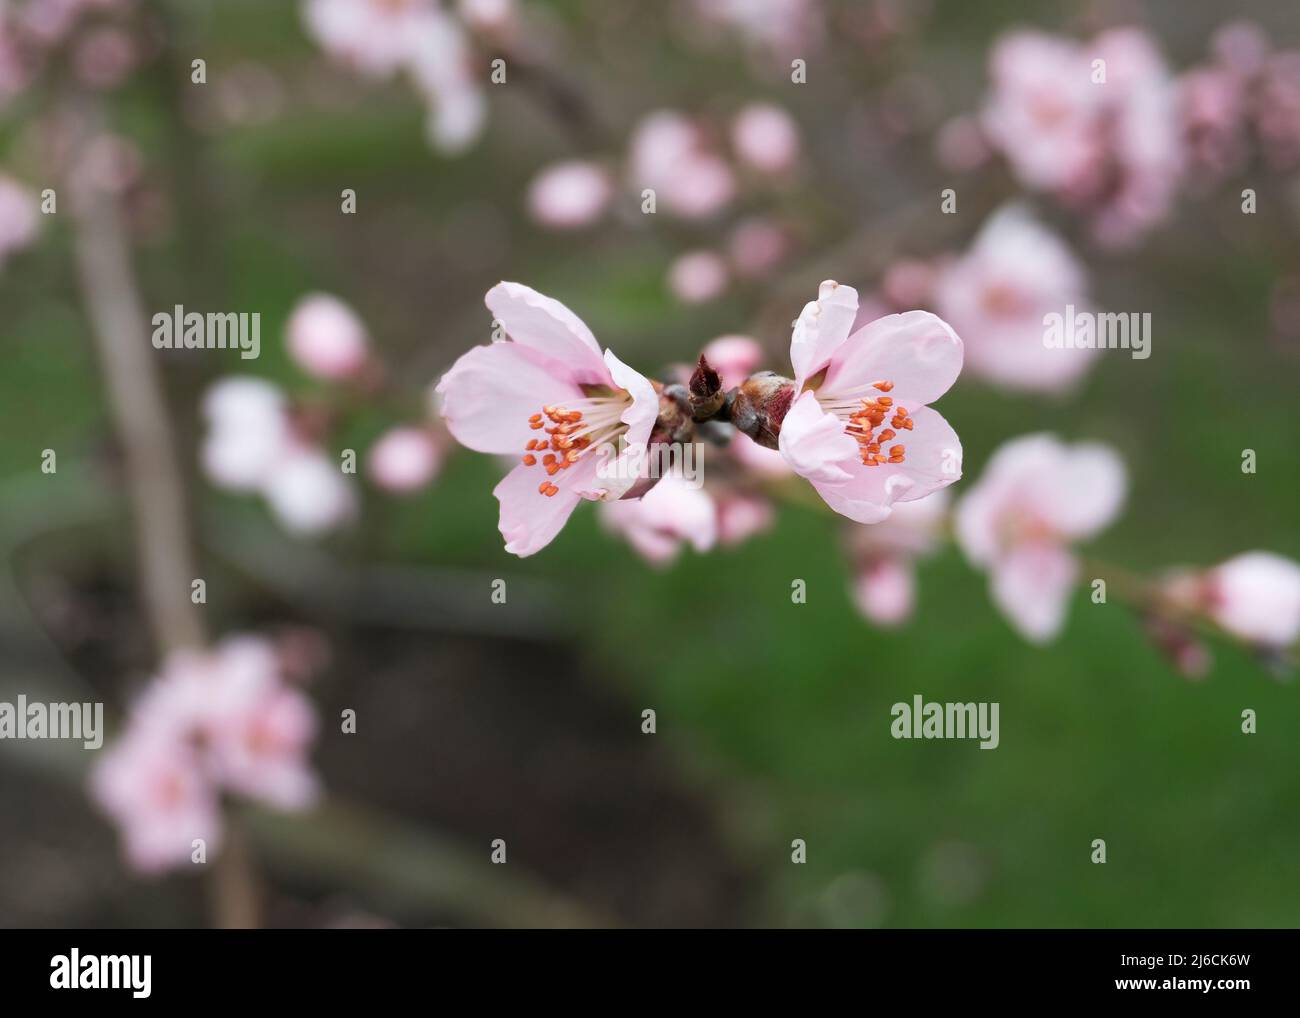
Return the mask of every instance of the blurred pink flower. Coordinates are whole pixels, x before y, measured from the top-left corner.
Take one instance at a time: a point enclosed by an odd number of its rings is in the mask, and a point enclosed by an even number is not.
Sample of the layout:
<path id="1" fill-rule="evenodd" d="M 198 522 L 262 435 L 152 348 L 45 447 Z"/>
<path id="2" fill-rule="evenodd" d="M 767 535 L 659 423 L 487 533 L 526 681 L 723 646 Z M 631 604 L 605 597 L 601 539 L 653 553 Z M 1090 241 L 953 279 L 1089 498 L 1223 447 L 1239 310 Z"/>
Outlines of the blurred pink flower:
<path id="1" fill-rule="evenodd" d="M 620 499 L 636 480 L 658 412 L 658 395 L 650 382 L 606 350 L 604 355 L 588 327 L 562 304 L 518 283 L 502 282 L 488 291 L 485 302 L 510 339 L 475 348 L 461 357 L 438 383 L 441 411 L 453 436 L 465 446 L 480 452 L 519 456 L 523 459 L 493 491 L 500 503 L 500 527 L 509 553 L 529 556 L 551 543 L 581 499 L 609 501 Z"/>
<path id="2" fill-rule="evenodd" d="M 357 508 L 356 495 L 345 478 L 339 463 L 331 460 L 324 452 L 311 447 L 295 446 L 275 462 L 262 484 L 262 492 L 269 506 L 283 527 L 292 534 L 308 537 L 320 536 L 344 525 L 355 517 Z"/>
<path id="3" fill-rule="evenodd" d="M 1075 383 L 1095 360 L 1096 350 L 1048 347 L 1044 341 L 1044 316 L 1049 313 L 1063 314 L 1070 303 L 1080 312 L 1089 308 L 1086 270 L 1062 240 L 1035 220 L 1023 206 L 1009 206 L 997 211 L 982 227 L 968 252 L 941 269 L 935 286 L 934 307 L 961 334 L 966 346 L 966 364 L 973 373 L 993 383 L 1016 390 L 1058 392 Z"/>
<path id="4" fill-rule="evenodd" d="M 915 311 L 887 316 L 851 333 L 859 305 L 855 289 L 828 281 L 821 283 L 818 299 L 806 305 L 795 324 L 790 355 L 795 371 L 793 401 L 780 426 L 779 449 L 796 473 L 809 480 L 832 509 L 860 523 L 875 523 L 888 517 L 894 502 L 917 500 L 961 477 L 961 442 L 944 418 L 928 406 L 954 383 L 962 366 L 962 341 L 944 321 L 929 312 Z"/>
<path id="5" fill-rule="evenodd" d="M 1254 120 L 1266 161 L 1274 170 L 1287 171 L 1300 165 L 1300 49 L 1277 52 L 1266 61 L 1260 76 L 1255 97 Z"/>
<path id="6" fill-rule="evenodd" d="M 733 229 L 727 241 L 727 253 L 737 274 L 747 278 L 760 278 L 767 275 L 780 264 L 790 249 L 791 243 L 786 231 L 782 227 L 768 219 L 760 217 L 750 217 L 737 224 Z"/>
<path id="7" fill-rule="evenodd" d="M 1216 64 L 1241 77 L 1248 77 L 1257 73 L 1262 67 L 1270 47 L 1267 36 L 1262 28 L 1254 22 L 1241 20 L 1224 24 L 1214 31 L 1211 41 L 1211 49 Z"/>
<path id="8" fill-rule="evenodd" d="M 881 282 L 881 292 L 893 307 L 910 308 L 931 303 L 936 279 L 936 269 L 930 263 L 916 259 L 900 259 L 888 267 Z"/>
<path id="9" fill-rule="evenodd" d="M 770 529 L 775 522 L 775 513 L 771 500 L 754 493 L 733 489 L 724 489 L 714 495 L 719 544 L 726 547 L 732 547 Z M 751 443 L 753 447 L 763 452 L 772 452 Z M 736 436 L 749 442 L 745 435 Z"/>
<path id="10" fill-rule="evenodd" d="M 473 30 L 495 35 L 511 31 L 518 27 L 519 8 L 515 0 L 458 0 L 457 12 L 464 23 Z"/>
<path id="11" fill-rule="evenodd" d="M 801 144 L 798 128 L 792 116 L 782 107 L 768 103 L 753 103 L 743 108 L 732 122 L 732 143 L 735 153 L 740 160 L 758 172 L 773 175 L 784 175 L 793 170 L 799 158 Z"/>
<path id="12" fill-rule="evenodd" d="M 199 453 L 204 472 L 217 485 L 232 491 L 261 493 L 284 529 L 301 536 L 317 536 L 342 525 L 355 516 L 356 498 L 339 465 L 297 434 L 283 393 L 272 384 L 256 378 L 232 376 L 215 383 L 204 397 L 202 411 L 209 427 Z"/>
<path id="13" fill-rule="evenodd" d="M 1239 555 L 1208 571 L 1203 578 L 1205 606 L 1211 617 L 1227 631 L 1243 639 L 1266 646 L 1281 648 L 1295 643 L 1300 634 L 1300 564 L 1270 552 L 1254 551 Z"/>
<path id="14" fill-rule="evenodd" d="M 760 476 L 774 479 L 789 476 L 794 472 L 785 457 L 777 450 L 764 447 L 743 433 L 736 431 L 727 447 L 728 453 L 745 468 Z"/>
<path id="15" fill-rule="evenodd" d="M 1008 441 L 993 454 L 979 480 L 965 494 L 956 508 L 955 526 L 957 539 L 971 564 L 990 572 L 990 591 L 994 602 L 1021 635 L 1034 643 L 1046 643 L 1060 632 L 1079 566 L 1069 546 L 1096 535 L 1116 518 L 1125 497 L 1127 482 L 1123 463 L 1109 447 L 1089 442 L 1067 447 L 1053 435 L 1035 434 Z"/>
<path id="16" fill-rule="evenodd" d="M 94 89 L 111 89 L 122 83 L 137 63 L 137 47 L 131 35 L 120 27 L 108 25 L 98 27 L 90 31 L 77 43 L 73 58 L 74 68 L 80 80 Z"/>
<path id="17" fill-rule="evenodd" d="M 129 730 L 118 742 L 106 750 L 90 774 L 90 796 L 119 828 L 127 861 L 137 871 L 153 875 L 191 860 L 195 839 L 202 839 L 208 851 L 215 852 L 220 846 L 222 828 L 216 791 L 200 769 L 194 750 L 185 743 L 146 731 Z"/>
<path id="18" fill-rule="evenodd" d="M 877 524 L 852 528 L 850 535 L 850 553 L 855 566 L 853 589 L 854 599 L 861 613 L 870 621 L 883 626 L 894 626 L 906 621 L 912 614 L 915 597 L 915 559 L 931 553 L 938 543 L 946 517 L 949 501 L 948 491 L 940 490 L 918 500 L 896 503 L 889 517 Z"/>
<path id="19" fill-rule="evenodd" d="M 607 208 L 613 195 L 613 183 L 607 171 L 598 163 L 582 160 L 570 160 L 547 167 L 533 179 L 528 189 L 527 204 L 530 215 L 539 224 L 555 229 L 574 229 L 589 225 L 598 219 Z"/>
<path id="20" fill-rule="evenodd" d="M 709 342 L 701 351 L 709 364 L 720 376 L 723 390 L 728 390 L 739 385 L 760 366 L 765 356 L 762 346 L 751 337 L 740 335 L 723 335 Z"/>
<path id="21" fill-rule="evenodd" d="M 642 557 L 652 564 L 665 566 L 677 557 L 683 544 L 689 543 L 698 553 L 710 550 L 718 540 L 718 519 L 714 501 L 702 487 L 687 481 L 679 470 L 666 473 L 642 498 L 605 503 L 601 508 L 602 521 L 609 529 L 622 535 Z"/>
<path id="22" fill-rule="evenodd" d="M 0 267 L 14 253 L 30 245 L 39 231 L 39 206 L 36 196 L 12 178 L 0 174 Z"/>
<path id="23" fill-rule="evenodd" d="M 287 401 L 281 391 L 271 383 L 253 377 L 231 376 L 216 382 L 207 392 L 202 402 L 202 412 L 209 428 L 200 449 L 200 460 L 205 472 L 214 483 L 229 490 L 248 492 L 260 490 L 277 462 L 282 459 L 292 440 Z"/>
<path id="24" fill-rule="evenodd" d="M 191 856 L 193 839 L 204 839 L 210 852 L 217 848 L 222 833 L 217 794 L 223 789 L 261 800 L 281 809 L 301 809 L 311 804 L 317 793 L 317 782 L 306 759 L 316 726 L 314 710 L 304 694 L 286 684 L 274 645 L 262 638 L 237 635 L 206 652 L 184 650 L 168 657 L 158 675 L 131 708 L 125 733 L 91 772 L 91 795 L 121 828 L 128 859 L 137 868 L 152 873 L 186 861 Z"/>
<path id="25" fill-rule="evenodd" d="M 1141 29 L 1121 28 L 1105 32 L 1086 44 L 1025 29 L 1008 33 L 995 44 L 990 61 L 993 88 L 982 114 L 982 124 L 990 140 L 1005 154 L 1018 177 L 1029 188 L 1051 192 L 1089 217 L 1097 242 L 1113 247 L 1129 246 L 1168 215 L 1181 175 L 1183 160 L 1175 87 L 1153 39 Z"/>
<path id="26" fill-rule="evenodd" d="M 715 252 L 707 250 L 698 250 L 686 253 L 676 258 L 670 266 L 667 279 L 669 290 L 682 302 L 690 304 L 704 303 L 715 299 L 725 292 L 728 282 L 728 270 L 725 260 Z"/>
<path id="27" fill-rule="evenodd" d="M 338 61 L 364 74 L 376 77 L 390 76 L 406 65 L 412 56 L 414 41 L 422 35 L 439 29 L 432 27 L 447 19 L 436 0 L 305 0 L 302 11 L 307 31 L 322 48 Z"/>
<path id="28" fill-rule="evenodd" d="M 434 435 L 424 428 L 412 427 L 395 427 L 384 433 L 370 449 L 367 463 L 370 476 L 378 486 L 391 492 L 404 493 L 418 490 L 428 485 L 438 475 L 443 459 L 443 451 Z"/>
<path id="29" fill-rule="evenodd" d="M 820 48 L 824 34 L 823 15 L 820 0 L 693 0 L 696 12 L 704 20 L 736 34 L 753 49 L 765 52 L 780 58 L 808 56 Z"/>
<path id="30" fill-rule="evenodd" d="M 417 88 L 428 104 L 427 131 L 430 141 L 438 150 L 454 154 L 464 150 L 477 139 L 483 130 L 487 111 L 486 98 L 474 72 L 472 48 L 460 26 L 452 19 L 441 14 L 412 39 L 410 71 Z"/>
<path id="31" fill-rule="evenodd" d="M 292 311 L 286 324 L 286 344 L 290 356 L 305 372 L 318 378 L 335 381 L 355 376 L 366 366 L 369 356 L 369 337 L 364 323 L 348 304 L 331 295 L 316 293 L 300 299 Z"/>
<path id="32" fill-rule="evenodd" d="M 663 110 L 646 115 L 634 129 L 629 146 L 629 181 L 638 193 L 648 188 L 655 192 L 657 208 L 683 218 L 708 218 L 731 201 L 735 192 L 734 176 L 729 166 L 706 145 L 702 132 L 685 116 L 675 111 Z"/>
<path id="33" fill-rule="evenodd" d="M 970 115 L 959 115 L 945 122 L 936 133 L 934 142 L 935 156 L 940 166 L 949 171 L 962 173 L 973 171 L 986 163 L 991 155 L 988 142 L 977 118 Z"/>
<path id="34" fill-rule="evenodd" d="M 1188 72 L 1179 79 L 1180 109 L 1189 169 L 1193 184 L 1204 191 L 1245 166 L 1247 159 L 1245 89 L 1243 79 L 1233 72 L 1219 67 L 1203 67 Z"/>

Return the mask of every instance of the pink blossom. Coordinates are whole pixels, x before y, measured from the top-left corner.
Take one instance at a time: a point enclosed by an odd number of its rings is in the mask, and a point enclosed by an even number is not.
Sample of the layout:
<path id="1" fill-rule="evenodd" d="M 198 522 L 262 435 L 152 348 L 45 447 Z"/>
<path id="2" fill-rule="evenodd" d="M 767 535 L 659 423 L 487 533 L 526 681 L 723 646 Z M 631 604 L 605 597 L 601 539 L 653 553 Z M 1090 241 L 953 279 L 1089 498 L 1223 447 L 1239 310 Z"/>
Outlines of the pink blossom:
<path id="1" fill-rule="evenodd" d="M 519 12 L 516 0 L 458 0 L 457 11 L 464 23 L 473 30 L 490 34 L 498 35 L 515 29 L 518 25 Z"/>
<path id="2" fill-rule="evenodd" d="M 790 476 L 793 472 L 785 457 L 777 450 L 763 447 L 742 432 L 736 432 L 727 447 L 727 452 L 739 463 L 748 470 L 762 477 L 774 479 Z"/>
<path id="3" fill-rule="evenodd" d="M 295 306 L 286 324 L 286 341 L 289 354 L 302 369 L 316 377 L 328 380 L 339 380 L 355 376 L 365 367 L 369 357 L 369 336 L 364 324 L 352 308 L 339 298 L 317 292 L 302 298 Z"/>
<path id="4" fill-rule="evenodd" d="M 73 63 L 78 76 L 85 84 L 98 89 L 111 89 L 122 83 L 138 61 L 136 46 L 130 34 L 116 26 L 101 26 L 89 32 L 77 44 L 73 57 Z"/>
<path id="5" fill-rule="evenodd" d="M 1210 570 L 1204 577 L 1204 601 L 1207 611 L 1217 624 L 1240 638 L 1266 646 L 1282 648 L 1295 643 L 1300 634 L 1300 564 L 1270 552 L 1254 551 L 1239 555 Z"/>
<path id="6" fill-rule="evenodd" d="M 1266 62 L 1260 76 L 1255 97 L 1254 120 L 1266 160 L 1274 170 L 1287 171 L 1300 165 L 1300 50 L 1289 50 L 1274 54 Z"/>
<path id="7" fill-rule="evenodd" d="M 737 157 L 758 172 L 771 175 L 785 175 L 795 168 L 800 152 L 800 140 L 798 128 L 792 116 L 783 107 L 767 103 L 754 103 L 743 108 L 732 122 L 732 144 Z"/>
<path id="8" fill-rule="evenodd" d="M 127 860 L 134 869 L 152 875 L 190 860 L 194 850 L 193 841 L 200 838 L 211 852 L 218 849 L 221 839 L 221 822 L 216 792 L 199 767 L 195 751 L 186 744 L 145 731 L 129 732 L 105 752 L 90 775 L 90 792 L 94 801 L 119 827 Z"/>
<path id="9" fill-rule="evenodd" d="M 607 171 L 597 163 L 583 160 L 571 160 L 546 167 L 529 185 L 527 203 L 530 216 L 540 224 L 555 229 L 574 229 L 586 226 L 597 220 L 608 206 L 613 195 L 613 184 Z"/>
<path id="10" fill-rule="evenodd" d="M 714 496 L 717 516 L 718 542 L 721 546 L 732 547 L 770 529 L 775 522 L 775 512 L 770 500 L 754 493 L 731 489 L 721 491 Z M 771 452 L 755 445 L 756 450 Z M 745 436 L 737 436 L 749 441 Z"/>
<path id="11" fill-rule="evenodd" d="M 38 203 L 35 195 L 10 177 L 0 175 L 0 267 L 14 253 L 28 246 L 33 241 L 39 230 L 39 218 Z"/>
<path id="12" fill-rule="evenodd" d="M 658 412 L 658 395 L 649 381 L 600 348 L 589 328 L 564 305 L 518 283 L 502 282 L 488 292 L 485 302 L 510 339 L 469 350 L 442 378 L 436 389 L 447 426 L 456 440 L 476 451 L 523 458 L 494 491 L 500 505 L 500 527 L 508 553 L 529 556 L 551 543 L 581 499 L 614 501 L 626 494 L 636 480 Z"/>
<path id="13" fill-rule="evenodd" d="M 232 376 L 213 385 L 204 397 L 202 411 L 209 427 L 200 449 L 200 459 L 205 472 L 214 483 L 230 490 L 248 492 L 260 490 L 277 462 L 284 458 L 292 441 L 287 402 L 280 390 L 270 383 L 257 378 Z"/>
<path id="14" fill-rule="evenodd" d="M 946 518 L 949 501 L 948 491 L 939 490 L 919 500 L 897 503 L 888 518 L 875 525 L 853 528 L 850 537 L 850 552 L 855 565 L 853 588 L 854 601 L 865 618 L 879 625 L 894 626 L 906 621 L 912 614 L 915 598 L 915 559 L 931 553 L 937 544 Z"/>
<path id="15" fill-rule="evenodd" d="M 389 77 L 411 60 L 415 40 L 448 20 L 435 0 L 304 0 L 303 16 L 308 32 L 323 49 L 337 60 L 362 73 L 374 77 Z"/>
<path id="16" fill-rule="evenodd" d="M 1106 31 L 1086 45 L 1033 31 L 1019 31 L 1003 36 L 994 47 L 991 62 L 993 89 L 983 113 L 982 124 L 991 142 L 1005 153 L 1015 173 L 1027 187 L 1051 192 L 1089 216 L 1094 237 L 1108 247 L 1131 245 L 1169 213 L 1183 166 L 1176 89 L 1152 37 L 1139 29 L 1123 28 Z"/>
<path id="17" fill-rule="evenodd" d="M 229 638 L 208 652 L 186 651 L 169 655 L 158 675 L 131 708 L 124 737 L 108 751 L 91 774 L 91 795 L 120 826 L 128 858 L 136 868 L 152 873 L 187 860 L 195 838 L 203 838 L 210 850 L 218 846 L 222 829 L 217 797 L 222 789 L 262 800 L 280 809 L 301 809 L 313 802 L 318 786 L 306 758 L 317 724 L 309 700 L 286 683 L 275 647 L 264 639 L 244 636 Z"/>
<path id="18" fill-rule="evenodd" d="M 729 37 L 734 32 L 753 49 L 783 58 L 808 55 L 820 48 L 824 35 L 824 23 L 821 6 L 816 0 L 694 0 L 695 9 L 701 18 L 726 30 Z"/>
<path id="19" fill-rule="evenodd" d="M 262 485 L 262 492 L 269 506 L 283 527 L 292 534 L 309 537 L 320 536 L 345 524 L 355 517 L 357 507 L 355 493 L 344 477 L 340 463 L 332 460 L 319 450 L 307 447 L 296 447 L 282 458 L 276 460 Z"/>
<path id="20" fill-rule="evenodd" d="M 1267 36 L 1258 24 L 1242 20 L 1225 24 L 1216 29 L 1211 40 L 1211 48 L 1216 64 L 1243 78 L 1256 74 L 1262 67 L 1270 47 Z"/>
<path id="21" fill-rule="evenodd" d="M 1037 644 L 1053 639 L 1062 628 L 1071 591 L 1080 570 L 1070 545 L 1094 536 L 1114 520 L 1124 500 L 1127 483 L 1123 463 L 1109 447 L 1089 442 L 1068 447 L 1053 435 L 1037 434 L 1015 439 L 998 448 L 977 483 L 970 488 L 957 506 L 955 522 L 957 538 L 971 564 L 989 571 L 991 596 L 998 607 L 1022 636 Z"/>
<path id="22" fill-rule="evenodd" d="M 936 270 L 930 263 L 916 259 L 902 259 L 895 262 L 887 269 L 881 282 L 881 290 L 884 297 L 895 307 L 913 307 L 930 303 L 936 279 Z"/>
<path id="23" fill-rule="evenodd" d="M 704 303 L 717 298 L 725 291 L 728 281 L 728 270 L 725 260 L 714 251 L 699 250 L 680 255 L 670 266 L 668 276 L 669 290 L 682 302 L 690 304 Z"/>
<path id="24" fill-rule="evenodd" d="M 702 487 L 687 481 L 679 470 L 666 473 L 642 498 L 605 503 L 601 508 L 602 520 L 609 529 L 624 536 L 637 552 L 650 563 L 663 566 L 677 558 L 683 544 L 690 544 L 698 553 L 710 550 L 718 540 L 718 519 L 714 501 Z"/>
<path id="25" fill-rule="evenodd" d="M 409 68 L 417 88 L 428 104 L 427 133 L 435 148 L 448 153 L 459 153 L 475 141 L 481 133 L 486 119 L 486 100 L 472 65 L 473 55 L 468 39 L 457 23 L 449 17 L 439 16 L 411 41 L 413 48 Z"/>
<path id="26" fill-rule="evenodd" d="M 629 177 L 631 185 L 639 192 L 648 188 L 656 193 L 656 206 L 673 215 L 689 219 L 710 217 L 732 200 L 735 190 L 734 177 L 730 168 L 706 143 L 702 132 L 685 116 L 674 111 L 663 110 L 647 115 L 634 129 L 629 146 Z"/>
<path id="27" fill-rule="evenodd" d="M 435 437 L 427 429 L 412 427 L 398 427 L 389 430 L 371 447 L 368 457 L 368 468 L 371 477 L 378 486 L 392 492 L 404 493 L 418 490 L 428 485 L 439 473 L 444 453 Z"/>
<path id="28" fill-rule="evenodd" d="M 793 402 L 780 425 L 779 450 L 796 473 L 808 479 L 832 509 L 861 523 L 875 523 L 888 517 L 895 502 L 916 500 L 957 480 L 961 474 L 961 442 L 941 415 L 928 406 L 955 382 L 962 365 L 962 341 L 944 321 L 929 312 L 915 311 L 888 316 L 851 332 L 858 308 L 858 295 L 853 288 L 830 281 L 822 282 L 818 298 L 806 306 L 795 324 L 790 355 L 795 371 Z"/>
<path id="29" fill-rule="evenodd" d="M 971 371 L 993 383 L 1017 390 L 1058 392 L 1074 384 L 1095 360 L 1095 350 L 1046 346 L 1044 316 L 1053 313 L 1065 316 L 1067 305 L 1074 305 L 1078 312 L 1088 308 L 1086 271 L 1063 241 L 1038 222 L 1022 206 L 1009 206 L 998 211 L 984 224 L 968 252 L 940 270 L 933 299 L 937 311 L 958 330 L 966 345 L 966 362 Z"/>
<path id="30" fill-rule="evenodd" d="M 719 374 L 723 390 L 727 390 L 739 385 L 760 366 L 764 358 L 763 347 L 750 336 L 736 335 L 725 335 L 712 340 L 703 348 L 702 353 L 712 368 Z"/>
<path id="31" fill-rule="evenodd" d="M 1233 72 L 1218 67 L 1207 67 L 1188 72 L 1179 79 L 1180 110 L 1189 166 L 1202 190 L 1214 185 L 1244 167 L 1247 153 L 1245 132 L 1246 124 L 1245 88 L 1242 79 Z"/>
<path id="32" fill-rule="evenodd" d="M 785 229 L 768 219 L 757 217 L 750 217 L 737 224 L 733 229 L 727 241 L 727 252 L 737 274 L 747 278 L 760 278 L 769 274 L 785 257 L 792 245 Z"/>

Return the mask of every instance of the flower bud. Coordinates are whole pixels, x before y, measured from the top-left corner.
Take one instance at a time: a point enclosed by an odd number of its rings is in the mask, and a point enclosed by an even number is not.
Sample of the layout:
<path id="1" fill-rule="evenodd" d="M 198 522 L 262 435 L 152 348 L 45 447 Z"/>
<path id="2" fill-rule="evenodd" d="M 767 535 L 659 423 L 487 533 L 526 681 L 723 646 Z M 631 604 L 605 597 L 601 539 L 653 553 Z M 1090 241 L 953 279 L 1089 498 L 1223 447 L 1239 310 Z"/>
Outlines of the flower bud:
<path id="1" fill-rule="evenodd" d="M 730 407 L 730 420 L 735 427 L 760 445 L 770 449 L 777 449 L 781 425 L 794 399 L 795 386 L 793 381 L 770 371 L 762 371 L 752 375 L 735 391 Z"/>

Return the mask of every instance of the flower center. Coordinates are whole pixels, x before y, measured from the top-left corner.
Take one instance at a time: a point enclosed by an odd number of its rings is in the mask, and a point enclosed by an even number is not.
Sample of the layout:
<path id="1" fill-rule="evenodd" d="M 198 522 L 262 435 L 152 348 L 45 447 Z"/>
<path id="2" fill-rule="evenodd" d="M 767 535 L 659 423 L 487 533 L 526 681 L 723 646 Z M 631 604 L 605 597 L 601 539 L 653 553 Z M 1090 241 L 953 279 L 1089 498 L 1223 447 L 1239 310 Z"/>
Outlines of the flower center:
<path id="1" fill-rule="evenodd" d="M 549 438 L 533 438 L 528 441 L 522 461 L 525 466 L 542 466 L 547 476 L 538 487 L 538 493 L 552 498 L 560 488 L 548 479 L 571 467 L 594 448 L 613 443 L 627 430 L 627 426 L 620 418 L 632 401 L 628 393 L 620 391 L 615 394 L 595 395 L 561 404 L 544 406 L 528 419 L 529 429 L 543 432 Z"/>
<path id="2" fill-rule="evenodd" d="M 883 380 L 872 383 L 868 388 L 877 391 L 881 395 L 863 396 L 860 390 L 853 390 L 818 400 L 823 409 L 845 422 L 845 431 L 858 445 L 862 465 L 872 467 L 885 464 L 899 464 L 905 461 L 906 449 L 903 444 L 890 444 L 900 430 L 913 431 L 914 423 L 905 407 L 895 405 L 893 399 L 886 394 L 895 387 L 891 381 Z M 884 425 L 888 417 L 889 427 Z"/>

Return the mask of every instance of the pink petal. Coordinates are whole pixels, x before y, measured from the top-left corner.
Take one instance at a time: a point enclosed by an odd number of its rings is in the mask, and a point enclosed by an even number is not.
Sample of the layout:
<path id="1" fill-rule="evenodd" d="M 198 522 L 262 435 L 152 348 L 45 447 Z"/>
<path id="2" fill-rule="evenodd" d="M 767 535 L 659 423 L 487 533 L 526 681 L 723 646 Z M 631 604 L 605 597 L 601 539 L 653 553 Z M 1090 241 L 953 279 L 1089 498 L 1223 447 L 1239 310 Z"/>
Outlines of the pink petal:
<path id="1" fill-rule="evenodd" d="M 858 446 L 844 431 L 844 425 L 834 416 L 823 411 L 812 391 L 804 393 L 793 403 L 782 424 L 779 439 L 780 451 L 790 465 L 798 474 L 815 483 L 838 484 L 849 481 L 852 475 L 846 470 L 859 460 Z"/>
<path id="2" fill-rule="evenodd" d="M 474 348 L 459 358 L 438 384 L 436 392 L 442 397 L 441 411 L 454 437 L 462 444 L 479 452 L 522 455 L 527 439 L 537 436 L 528 426 L 529 417 L 540 412 L 542 407 L 582 397 L 582 390 L 565 375 L 555 373 L 561 366 L 544 358 L 531 348 L 515 343 L 502 342 Z"/>
<path id="3" fill-rule="evenodd" d="M 1126 495 L 1127 483 L 1125 467 L 1119 456 L 1109 447 L 1095 443 L 1081 443 L 1061 450 L 1061 461 L 1055 470 L 1036 475 L 1030 482 L 1030 495 L 1044 519 L 1050 522 L 1056 532 L 1067 538 L 1082 539 L 1092 536 L 1110 524 L 1119 512 Z"/>
<path id="4" fill-rule="evenodd" d="M 861 613 L 870 621 L 882 626 L 897 626 L 911 615 L 915 599 L 915 570 L 909 558 L 898 556 L 885 556 L 868 562 L 858 573 L 853 584 L 854 599 Z"/>
<path id="5" fill-rule="evenodd" d="M 816 374 L 831 361 L 832 357 L 849 336 L 857 312 L 858 296 L 855 288 L 827 280 L 820 285 L 818 298 L 806 305 L 795 324 L 792 336 L 790 358 L 795 371 L 796 390 L 801 389 L 805 381 Z"/>
<path id="6" fill-rule="evenodd" d="M 1061 630 L 1078 568 L 1076 560 L 1063 546 L 1047 542 L 1021 543 L 994 564 L 991 577 L 991 593 L 994 601 L 1016 630 L 1026 639 L 1035 643 L 1044 643 L 1054 638 Z"/>
<path id="7" fill-rule="evenodd" d="M 910 410 L 935 401 L 951 387 L 961 370 L 963 357 L 962 341 L 945 321 L 928 312 L 910 311 L 880 319 L 855 332 L 836 353 L 821 392 L 825 395 L 868 388 L 878 381 L 892 381 L 895 387 L 890 394 L 896 403 Z"/>
<path id="8" fill-rule="evenodd" d="M 517 465 L 496 487 L 493 493 L 500 503 L 499 529 L 506 542 L 505 551 L 521 557 L 529 556 L 544 548 L 556 537 L 582 498 L 576 489 L 584 484 L 590 484 L 595 471 L 595 460 L 591 457 L 584 457 L 574 466 L 549 478 L 542 468 Z M 560 491 L 549 497 L 539 493 L 540 484 L 549 479 Z"/>
<path id="9" fill-rule="evenodd" d="M 515 343 L 533 349 L 564 364 L 579 383 L 601 384 L 607 382 L 609 377 L 602 360 L 600 348 L 588 327 L 563 304 L 521 284 L 503 281 L 488 291 L 484 302 Z"/>
<path id="10" fill-rule="evenodd" d="M 639 478 L 644 452 L 658 416 L 659 404 L 658 394 L 646 378 L 619 360 L 613 352 L 607 350 L 604 359 L 613 382 L 632 396 L 633 402 L 619 417 L 629 427 L 623 437 L 624 447 L 617 458 L 602 460 L 596 475 L 600 482 L 590 490 L 582 492 L 583 497 L 608 501 L 620 499 Z"/>

